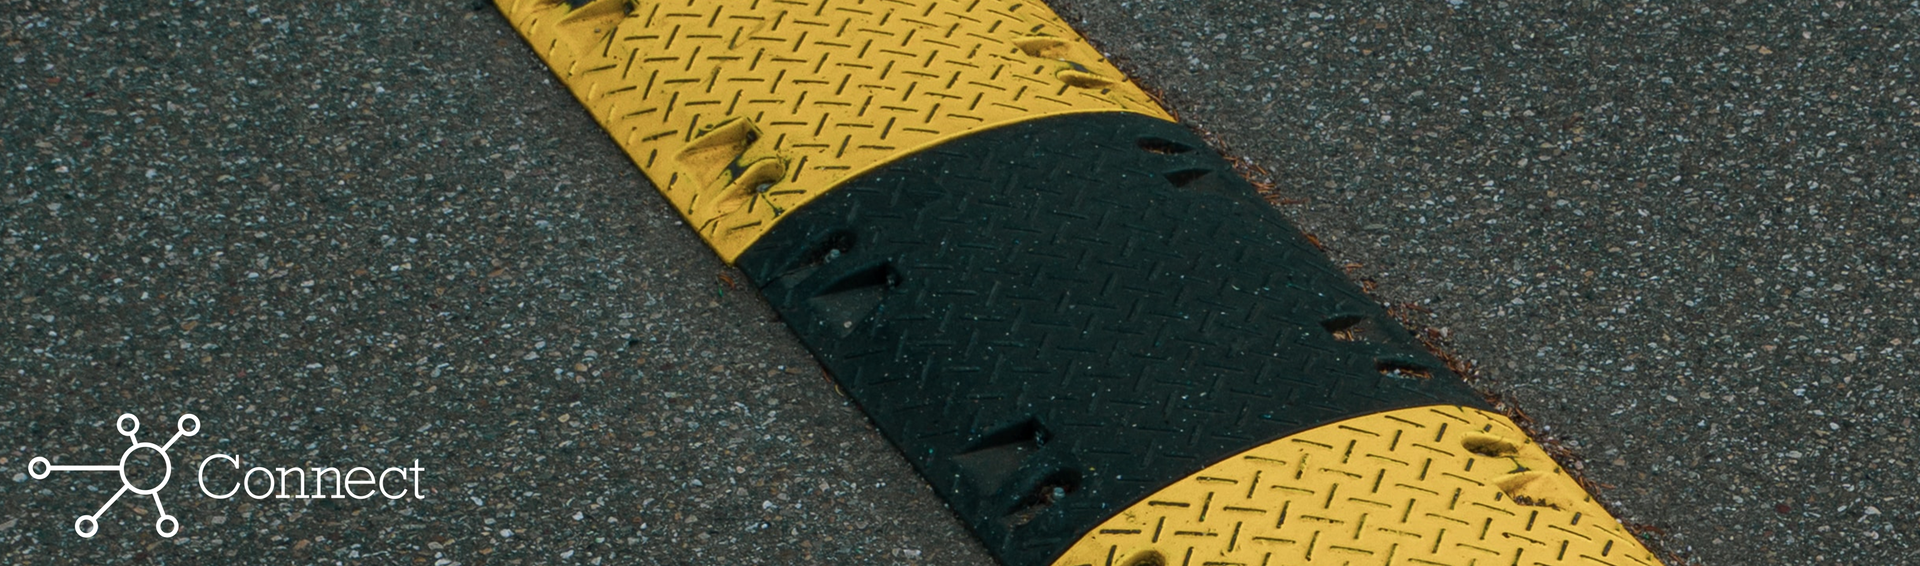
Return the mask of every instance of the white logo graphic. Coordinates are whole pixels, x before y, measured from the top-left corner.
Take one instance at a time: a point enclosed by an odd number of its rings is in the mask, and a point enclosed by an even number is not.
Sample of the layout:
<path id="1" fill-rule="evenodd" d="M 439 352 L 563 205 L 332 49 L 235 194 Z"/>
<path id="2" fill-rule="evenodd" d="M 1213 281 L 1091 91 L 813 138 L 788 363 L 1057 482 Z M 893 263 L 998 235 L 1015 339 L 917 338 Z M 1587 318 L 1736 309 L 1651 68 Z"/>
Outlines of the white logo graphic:
<path id="1" fill-rule="evenodd" d="M 179 416 L 176 433 L 163 445 L 140 442 L 135 435 L 139 429 L 139 420 L 133 414 L 123 414 L 118 419 L 116 429 L 134 443 L 124 452 L 118 465 L 53 465 L 46 457 L 35 457 L 29 463 L 29 474 L 35 479 L 43 479 L 56 471 L 80 471 L 85 472 L 118 471 L 124 486 L 93 514 L 79 516 L 75 522 L 75 532 L 81 536 L 89 538 L 98 533 L 98 519 L 124 494 L 129 491 L 139 495 L 151 495 L 159 515 L 155 526 L 157 534 L 170 538 L 179 532 L 179 520 L 165 512 L 158 494 L 171 479 L 172 463 L 166 452 L 180 437 L 197 435 L 201 424 L 196 416 L 190 413 Z M 143 449 L 156 453 L 166 472 L 157 484 L 147 488 L 137 487 L 127 473 L 131 457 Z"/>

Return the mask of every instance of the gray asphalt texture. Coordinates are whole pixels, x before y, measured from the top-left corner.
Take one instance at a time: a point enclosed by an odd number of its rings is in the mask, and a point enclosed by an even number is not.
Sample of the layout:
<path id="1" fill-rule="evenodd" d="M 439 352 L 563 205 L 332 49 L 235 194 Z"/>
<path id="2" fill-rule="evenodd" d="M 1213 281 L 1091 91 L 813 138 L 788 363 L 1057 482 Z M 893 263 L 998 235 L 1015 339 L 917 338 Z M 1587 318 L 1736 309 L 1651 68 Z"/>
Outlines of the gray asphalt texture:
<path id="1" fill-rule="evenodd" d="M 0 560 L 8 563 L 987 564 L 991 561 L 735 274 L 706 250 L 492 8 L 480 3 L 33 3 L 3 0 L 0 19 L 0 376 Z M 1915 471 L 1920 288 L 1917 284 L 1920 7 L 1868 1 L 1769 7 L 1748 2 L 1544 6 L 1494 2 L 1358 2 L 1334 6 L 1214 0 L 1168 2 L 1059 0 L 1053 6 L 1225 150 L 1268 170 L 1287 213 L 1387 301 L 1432 311 L 1417 316 L 1565 447 L 1612 508 L 1684 564 L 1903 564 L 1920 560 L 1920 481 Z M 216 452 L 264 466 L 425 466 L 424 500 L 211 500 L 199 494 L 192 467 Z M 70 464 L 113 464 L 128 442 L 112 430 L 120 412 L 139 416 L 142 441 L 164 441 L 179 413 L 197 413 L 203 429 L 173 447 L 174 477 L 161 496 L 183 531 L 171 540 L 154 535 L 152 502 L 123 496 L 84 540 L 71 527 L 119 489 L 111 474 L 24 475 L 32 456 Z"/>

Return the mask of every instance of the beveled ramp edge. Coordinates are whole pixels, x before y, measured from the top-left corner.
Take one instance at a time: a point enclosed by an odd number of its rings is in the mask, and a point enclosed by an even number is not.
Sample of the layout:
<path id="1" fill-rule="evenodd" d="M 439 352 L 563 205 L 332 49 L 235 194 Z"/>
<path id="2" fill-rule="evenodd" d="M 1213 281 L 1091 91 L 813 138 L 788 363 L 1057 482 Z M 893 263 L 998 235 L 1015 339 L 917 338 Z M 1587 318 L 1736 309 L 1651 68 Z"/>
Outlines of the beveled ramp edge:
<path id="1" fill-rule="evenodd" d="M 1094 112 L 1128 112 L 1173 119 L 1043 4 L 1028 0 L 598 0 L 578 6 L 563 0 L 496 0 L 500 10 L 611 136 L 720 256 L 730 262 L 789 212 L 873 167 L 971 133 L 1049 116 Z"/>

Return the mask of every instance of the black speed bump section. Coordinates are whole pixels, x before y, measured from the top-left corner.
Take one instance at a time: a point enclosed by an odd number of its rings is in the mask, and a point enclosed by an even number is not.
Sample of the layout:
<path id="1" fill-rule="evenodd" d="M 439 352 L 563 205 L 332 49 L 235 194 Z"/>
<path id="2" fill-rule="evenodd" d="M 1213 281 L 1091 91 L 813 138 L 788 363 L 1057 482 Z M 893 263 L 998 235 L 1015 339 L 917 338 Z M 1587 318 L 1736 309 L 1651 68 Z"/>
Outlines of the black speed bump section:
<path id="1" fill-rule="evenodd" d="M 1530 440 L 1415 342 L 1216 155 L 1116 71 L 1041 3 L 1023 0 L 498 0 L 503 13 L 715 251 L 744 271 L 855 401 L 1001 561 L 1010 565 L 1382 564 L 1401 565 L 1583 564 L 1649 566 L 1659 563 Z"/>
<path id="2" fill-rule="evenodd" d="M 740 258 L 739 264 L 857 402 L 1002 560 L 1010 564 L 1046 564 L 1099 522 L 1180 477 L 1281 436 L 1348 417 L 1424 405 L 1482 405 L 1458 379 L 1420 379 L 1446 371 L 1313 248 L 1218 157 L 1179 125 L 1134 114 L 1105 114 L 1054 118 L 1009 126 L 949 142 L 859 177 L 790 216 Z M 1374 329 L 1364 336 L 1346 332 L 1361 325 Z"/>

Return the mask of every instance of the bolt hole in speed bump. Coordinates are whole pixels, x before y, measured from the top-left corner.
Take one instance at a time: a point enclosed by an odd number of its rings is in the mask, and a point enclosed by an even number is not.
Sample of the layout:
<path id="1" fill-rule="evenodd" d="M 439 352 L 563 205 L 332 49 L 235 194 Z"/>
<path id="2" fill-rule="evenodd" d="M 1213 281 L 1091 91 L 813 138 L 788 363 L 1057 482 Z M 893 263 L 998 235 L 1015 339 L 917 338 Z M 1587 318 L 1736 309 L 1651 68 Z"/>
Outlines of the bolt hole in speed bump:
<path id="1" fill-rule="evenodd" d="M 1354 284 L 1204 141 L 1176 122 L 1043 3 L 1025 0 L 496 0 L 502 14 L 716 254 L 745 273 L 844 390 L 998 560 L 1011 566 L 1123 566 L 1299 564 L 1467 566 L 1561 564 L 1649 566 L 1659 563 L 1557 465 Z"/>
<path id="2" fill-rule="evenodd" d="M 140 442 L 137 436 L 140 426 L 138 418 L 130 414 L 123 414 L 116 421 L 116 430 L 131 441 L 131 446 L 123 452 L 118 464 L 100 465 L 58 465 L 43 457 L 34 457 L 29 464 L 29 475 L 35 479 L 44 479 L 54 472 L 117 472 L 123 485 L 94 513 L 77 517 L 74 523 L 75 533 L 91 539 L 98 531 L 98 520 L 123 495 L 129 492 L 139 495 L 151 496 L 158 515 L 155 525 L 156 532 L 163 537 L 171 538 L 179 532 L 179 523 L 177 518 L 167 513 L 158 494 L 171 481 L 173 465 L 167 452 L 179 438 L 195 436 L 200 430 L 200 420 L 193 414 L 181 414 L 176 424 L 176 432 L 163 444 Z M 144 455 L 158 460 L 162 471 L 160 480 L 146 487 L 137 484 L 132 476 L 143 475 L 131 470 L 138 464 L 134 458 Z"/>

